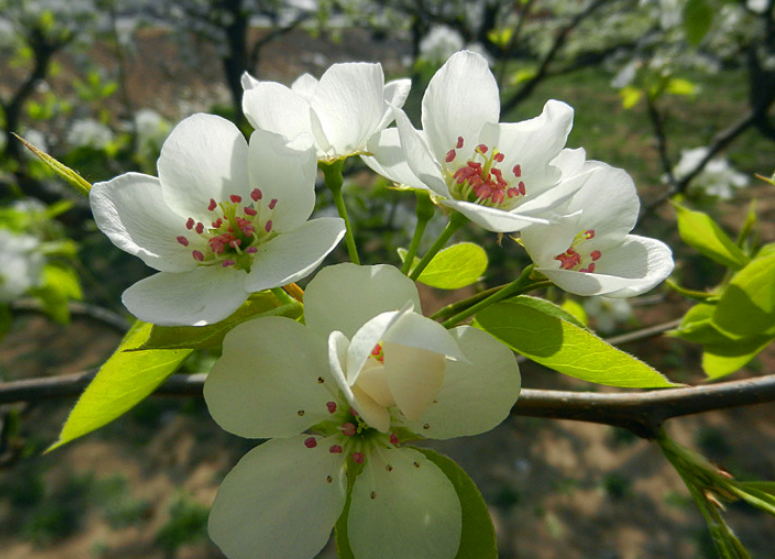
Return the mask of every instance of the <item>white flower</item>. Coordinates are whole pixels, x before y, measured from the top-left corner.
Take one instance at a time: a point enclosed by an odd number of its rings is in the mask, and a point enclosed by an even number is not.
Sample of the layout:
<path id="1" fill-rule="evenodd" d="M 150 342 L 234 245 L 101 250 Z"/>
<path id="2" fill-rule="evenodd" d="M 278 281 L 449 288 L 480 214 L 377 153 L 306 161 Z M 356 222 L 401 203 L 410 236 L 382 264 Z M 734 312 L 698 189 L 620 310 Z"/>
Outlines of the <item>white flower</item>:
<path id="1" fill-rule="evenodd" d="M 18 298 L 31 288 L 41 284 L 41 274 L 46 260 L 39 251 L 40 243 L 36 237 L 24 234 L 16 234 L 6 229 L 0 229 L 0 270 L 0 303 L 9 303 Z"/>
<path id="2" fill-rule="evenodd" d="M 440 203 L 459 212 L 486 229 L 497 232 L 512 232 L 534 223 L 547 223 L 546 212 L 571 193 L 555 188 L 561 172 L 549 162 L 563 149 L 572 125 L 573 110 L 560 101 L 549 101 L 539 117 L 524 122 L 499 124 L 500 101 L 497 84 L 484 57 L 464 50 L 452 56 L 431 80 L 422 102 L 422 131 L 415 131 L 404 112 L 395 110 L 397 128 L 385 130 L 370 141 L 368 147 L 373 156 L 363 159 L 377 173 L 413 188 L 429 190 Z"/>
<path id="3" fill-rule="evenodd" d="M 307 221 L 315 204 L 314 184 L 316 164 L 310 138 L 299 137 L 289 145 L 281 136 L 262 131 L 253 132 L 249 144 L 233 124 L 217 116 L 198 114 L 181 121 L 164 143 L 158 163 L 159 178 L 132 172 L 93 186 L 89 197 L 97 226 L 119 247 L 161 272 L 137 283 L 124 292 L 123 303 L 139 319 L 161 325 L 206 325 L 228 317 L 254 292 L 288 284 L 308 275 L 339 242 L 345 229 L 342 219 L 328 218 Z"/>
<path id="4" fill-rule="evenodd" d="M 563 170 L 563 182 L 576 182 L 580 188 L 559 210 L 568 215 L 549 225 L 536 225 L 522 232 L 522 243 L 535 263 L 536 268 L 562 289 L 580 295 L 607 295 L 615 297 L 628 297 L 645 292 L 666 278 L 674 267 L 671 251 L 664 243 L 654 239 L 628 234 L 636 224 L 639 208 L 639 201 L 633 181 L 626 172 L 596 161 L 585 161 L 584 150 L 566 150 L 553 163 Z"/>
<path id="5" fill-rule="evenodd" d="M 615 330 L 618 323 L 624 322 L 630 319 L 632 315 L 632 308 L 628 299 L 602 296 L 586 298 L 583 303 L 584 309 L 589 316 L 595 319 L 596 329 L 604 333 L 609 333 Z"/>
<path id="6" fill-rule="evenodd" d="M 364 152 L 369 138 L 392 122 L 391 106 L 402 107 L 411 86 L 409 79 L 396 80 L 385 84 L 381 65 L 364 63 L 333 64 L 319 80 L 308 74 L 301 75 L 289 88 L 275 82 L 257 80 L 245 73 L 242 80 L 244 90 L 243 110 L 248 120 L 255 128 L 278 133 L 290 139 L 305 131 L 314 137 L 318 160 L 328 162 Z"/>
<path id="7" fill-rule="evenodd" d="M 432 25 L 430 30 L 420 42 L 419 47 L 420 55 L 427 61 L 441 63 L 445 61 L 452 55 L 463 48 L 464 44 L 463 38 L 458 31 L 448 26 L 442 24 Z"/>
<path id="8" fill-rule="evenodd" d="M 104 149 L 113 139 L 113 134 L 110 128 L 96 120 L 87 118 L 76 120 L 69 129 L 67 136 L 67 140 L 70 145 L 74 147 L 87 147 L 99 150 Z"/>
<path id="9" fill-rule="evenodd" d="M 733 198 L 735 189 L 744 187 L 749 184 L 749 179 L 745 174 L 738 172 L 731 166 L 726 158 L 717 157 L 709 160 L 701 172 L 690 181 L 688 190 L 690 194 L 702 193 L 706 195 L 716 197 L 722 200 L 727 200 Z M 682 150 L 680 161 L 674 170 L 675 177 L 679 179 L 694 170 L 697 166 L 707 155 L 709 151 L 707 147 L 700 147 L 689 150 Z"/>
<path id="10" fill-rule="evenodd" d="M 170 133 L 170 124 L 157 112 L 151 109 L 140 109 L 134 115 L 134 125 L 137 135 L 138 149 L 149 152 L 156 151 Z"/>
<path id="11" fill-rule="evenodd" d="M 205 398 L 212 416 L 225 429 L 242 437 L 274 439 L 249 452 L 223 481 L 210 514 L 209 529 L 212 538 L 230 559 L 311 559 L 324 547 L 349 498 L 348 536 L 357 559 L 419 558 L 450 559 L 457 553 L 461 535 L 461 507 L 455 490 L 447 477 L 419 451 L 401 446 L 415 435 L 438 439 L 477 434 L 493 428 L 507 416 L 520 391 L 519 370 L 512 352 L 480 330 L 464 326 L 449 331 L 414 312 L 420 305 L 415 284 L 390 266 L 361 267 L 345 263 L 320 271 L 305 291 L 305 325 L 285 318 L 266 317 L 241 324 L 225 336 L 223 352 L 205 382 Z M 348 494 L 347 475 L 356 476 Z"/>

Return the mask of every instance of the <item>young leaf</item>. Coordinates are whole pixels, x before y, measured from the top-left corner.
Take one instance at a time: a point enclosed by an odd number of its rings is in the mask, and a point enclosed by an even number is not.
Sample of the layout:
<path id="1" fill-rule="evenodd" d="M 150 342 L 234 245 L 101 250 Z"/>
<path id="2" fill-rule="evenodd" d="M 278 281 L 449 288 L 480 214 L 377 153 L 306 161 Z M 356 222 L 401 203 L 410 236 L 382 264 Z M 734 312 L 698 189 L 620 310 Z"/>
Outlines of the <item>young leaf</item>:
<path id="1" fill-rule="evenodd" d="M 31 294 L 39 299 L 46 313 L 55 321 L 61 324 L 68 324 L 70 317 L 68 301 L 82 299 L 82 293 L 78 277 L 72 269 L 53 263 L 49 263 L 44 267 L 41 286 L 30 290 Z"/>
<path id="2" fill-rule="evenodd" d="M 710 28 L 713 20 L 714 10 L 707 0 L 689 0 L 684 7 L 683 16 L 683 22 L 687 40 L 691 46 L 697 46 L 706 35 Z"/>
<path id="3" fill-rule="evenodd" d="M 760 336 L 775 336 L 775 253 L 769 253 L 752 261 L 732 278 L 729 286 L 724 290 L 712 319 L 714 325 L 731 338 L 739 339 Z"/>
<path id="4" fill-rule="evenodd" d="M 536 362 L 564 374 L 587 381 L 606 385 L 633 388 L 651 388 L 676 386 L 655 369 L 632 356 L 615 348 L 585 329 L 555 314 L 549 314 L 517 297 L 486 308 L 477 314 L 474 325 L 486 331 L 516 351 Z"/>
<path id="5" fill-rule="evenodd" d="M 678 328 L 669 332 L 668 335 L 681 338 L 694 343 L 706 344 L 707 343 L 719 343 L 731 340 L 712 325 L 711 319 L 716 309 L 715 305 L 705 304 L 697 304 L 687 312 Z"/>
<path id="6" fill-rule="evenodd" d="M 62 178 L 77 190 L 81 195 L 88 196 L 91 189 L 91 184 L 80 176 L 77 172 L 63 164 L 51 156 L 37 148 L 19 136 L 15 134 L 13 135 L 35 155 L 40 159 Z"/>
<path id="7" fill-rule="evenodd" d="M 748 258 L 745 254 L 708 215 L 704 213 L 690 210 L 678 204 L 674 203 L 677 213 L 679 233 L 683 241 L 705 256 L 716 262 L 735 270 L 741 270 L 748 262 Z"/>
<path id="8" fill-rule="evenodd" d="M 149 395 L 173 373 L 192 350 L 187 349 L 171 350 L 154 350 L 135 352 L 126 351 L 141 346 L 149 337 L 152 325 L 137 321 L 124 338 L 114 354 L 105 363 L 81 396 L 66 421 L 56 443 L 49 447 L 48 452 L 109 423 L 133 407 Z"/>
<path id="9" fill-rule="evenodd" d="M 764 336 L 757 336 L 736 340 L 726 340 L 705 344 L 702 360 L 703 370 L 710 379 L 716 379 L 735 372 L 747 364 L 761 351 L 771 343 L 775 338 Z"/>
<path id="10" fill-rule="evenodd" d="M 484 249 L 475 243 L 461 242 L 439 251 L 430 263 L 420 275 L 418 281 L 432 287 L 443 289 L 455 289 L 462 288 L 477 282 L 487 268 L 488 260 Z"/>
<path id="11" fill-rule="evenodd" d="M 461 542 L 455 559 L 497 559 L 498 553 L 495 532 L 487 507 L 477 487 L 464 470 L 449 458 L 429 449 L 412 447 L 423 454 L 441 470 L 453 484 L 461 504 L 462 514 L 462 527 Z"/>

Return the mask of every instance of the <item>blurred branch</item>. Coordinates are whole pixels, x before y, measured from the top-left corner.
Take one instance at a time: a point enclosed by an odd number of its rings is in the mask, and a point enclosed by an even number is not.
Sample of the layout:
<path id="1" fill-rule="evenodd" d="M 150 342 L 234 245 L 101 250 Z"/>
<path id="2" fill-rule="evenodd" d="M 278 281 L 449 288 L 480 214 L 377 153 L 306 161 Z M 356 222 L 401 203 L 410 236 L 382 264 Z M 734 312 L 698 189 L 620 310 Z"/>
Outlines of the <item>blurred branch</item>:
<path id="1" fill-rule="evenodd" d="M 86 316 L 109 326 L 119 333 L 123 334 L 127 332 L 131 325 L 123 316 L 107 309 L 91 304 L 79 302 L 68 302 L 68 309 L 71 314 Z M 10 305 L 13 311 L 45 313 L 46 309 L 39 300 L 31 298 L 26 298 L 15 301 Z"/>
<path id="2" fill-rule="evenodd" d="M 664 421 L 672 418 L 775 401 L 775 374 L 763 377 L 709 385 L 635 393 L 603 393 L 529 389 L 524 389 L 511 412 L 513 416 L 522 416 L 572 420 L 604 424 L 626 429 L 643 438 L 653 438 Z M 96 370 L 55 377 L 0 383 L 0 403 L 7 403 L 71 397 L 79 395 L 94 377 Z M 174 375 L 156 390 L 155 395 L 168 396 L 192 396 L 201 397 L 206 374 Z"/>

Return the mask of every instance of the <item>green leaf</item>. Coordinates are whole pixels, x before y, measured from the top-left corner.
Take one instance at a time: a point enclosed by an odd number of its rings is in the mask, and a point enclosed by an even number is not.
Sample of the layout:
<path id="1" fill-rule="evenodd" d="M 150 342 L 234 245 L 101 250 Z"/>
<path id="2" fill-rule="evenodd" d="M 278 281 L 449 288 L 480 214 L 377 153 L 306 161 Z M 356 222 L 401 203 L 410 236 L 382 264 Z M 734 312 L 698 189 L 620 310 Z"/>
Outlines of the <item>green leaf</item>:
<path id="1" fill-rule="evenodd" d="M 633 388 L 651 388 L 677 386 L 656 370 L 632 356 L 612 346 L 585 329 L 555 314 L 548 314 L 528 303 L 520 297 L 502 302 L 484 309 L 477 314 L 474 325 L 486 331 L 513 349 L 534 361 L 559 372 L 579 379 L 606 385 Z"/>
<path id="2" fill-rule="evenodd" d="M 452 483 L 460 500 L 462 512 L 462 527 L 461 542 L 455 559 L 497 559 L 498 553 L 495 532 L 487 506 L 475 484 L 461 467 L 449 458 L 429 449 L 412 447 L 422 453 L 442 471 Z"/>
<path id="3" fill-rule="evenodd" d="M 518 301 L 520 304 L 528 306 L 546 315 L 553 316 L 571 323 L 580 328 L 587 329 L 587 325 L 574 315 L 563 308 L 554 304 L 546 299 L 524 295 L 510 299 L 513 301 Z"/>
<path id="4" fill-rule="evenodd" d="M 666 93 L 683 96 L 691 96 L 697 94 L 697 85 L 690 81 L 682 78 L 671 77 L 668 81 L 665 90 Z"/>
<path id="5" fill-rule="evenodd" d="M 62 178 L 77 190 L 81 195 L 88 196 L 91 189 L 91 184 L 80 176 L 77 172 L 71 169 L 46 153 L 40 150 L 16 134 L 12 134 L 40 159 Z"/>
<path id="6" fill-rule="evenodd" d="M 40 300 L 46 313 L 55 321 L 61 324 L 68 324 L 70 317 L 68 305 L 69 300 L 82 300 L 82 293 L 77 274 L 70 268 L 54 263 L 49 263 L 44 268 L 42 276 L 42 285 L 30 290 L 31 294 Z"/>
<path id="7" fill-rule="evenodd" d="M 707 0 L 688 0 L 684 8 L 683 15 L 683 22 L 687 40 L 691 46 L 697 46 L 707 34 L 712 24 L 714 13 L 714 9 Z"/>
<path id="8" fill-rule="evenodd" d="M 711 319 L 716 309 L 716 305 L 704 304 L 697 304 L 687 312 L 678 328 L 669 332 L 668 335 L 681 338 L 688 341 L 701 344 L 712 343 L 718 343 L 731 340 L 712 325 Z"/>
<path id="9" fill-rule="evenodd" d="M 619 94 L 622 99 L 622 104 L 624 109 L 630 109 L 637 105 L 643 97 L 644 93 L 642 89 L 632 86 L 626 86 L 620 90 Z"/>
<path id="10" fill-rule="evenodd" d="M 707 214 L 690 210 L 674 202 L 677 213 L 679 233 L 683 241 L 705 256 L 716 262 L 735 270 L 739 270 L 747 264 L 749 259 L 745 254 Z"/>
<path id="11" fill-rule="evenodd" d="M 281 306 L 279 300 L 270 292 L 262 292 L 251 296 L 251 298 L 229 317 L 217 323 L 201 327 L 187 326 L 168 327 L 153 325 L 147 340 L 132 351 L 140 351 L 157 349 L 204 349 L 216 347 L 220 347 L 226 334 L 237 325 L 247 320 L 270 314 L 288 316 L 295 318 L 301 315 L 303 305 L 299 304 Z"/>
<path id="12" fill-rule="evenodd" d="M 579 322 L 583 327 L 588 328 L 589 324 L 589 318 L 582 304 L 575 299 L 567 298 L 563 302 L 561 306 L 562 309 L 567 312 Z"/>
<path id="13" fill-rule="evenodd" d="M 709 302 L 717 301 L 719 297 L 718 293 L 702 291 L 692 290 L 681 286 L 669 279 L 664 280 L 668 286 L 683 296 L 700 302 Z"/>
<path id="14" fill-rule="evenodd" d="M 487 268 L 488 262 L 487 256 L 483 248 L 474 243 L 462 242 L 440 250 L 420 275 L 418 281 L 432 287 L 451 290 L 461 288 L 476 283 Z"/>
<path id="15" fill-rule="evenodd" d="M 772 342 L 774 337 L 757 336 L 736 340 L 727 340 L 705 344 L 702 360 L 703 370 L 710 379 L 716 379 L 735 372 L 750 362 L 755 356 Z"/>
<path id="16" fill-rule="evenodd" d="M 192 350 L 153 350 L 137 352 L 126 351 L 141 346 L 149 337 L 152 325 L 137 321 L 115 352 L 102 367 L 76 403 L 60 433 L 58 441 L 48 448 L 48 452 L 105 425 L 123 414 L 149 395 L 175 371 Z"/>
<path id="17" fill-rule="evenodd" d="M 775 336 L 775 252 L 762 257 L 758 257 L 736 274 L 722 294 L 713 317 L 713 324 L 728 336 L 736 339 L 760 336 Z"/>

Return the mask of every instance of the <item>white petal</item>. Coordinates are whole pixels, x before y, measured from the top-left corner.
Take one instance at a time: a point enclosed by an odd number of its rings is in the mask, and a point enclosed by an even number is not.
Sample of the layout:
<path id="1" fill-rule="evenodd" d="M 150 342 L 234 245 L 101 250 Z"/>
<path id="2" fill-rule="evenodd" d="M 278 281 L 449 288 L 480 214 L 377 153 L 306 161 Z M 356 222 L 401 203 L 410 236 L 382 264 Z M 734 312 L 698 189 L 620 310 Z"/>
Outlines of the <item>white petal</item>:
<path id="1" fill-rule="evenodd" d="M 303 133 L 312 134 L 310 110 L 309 103 L 290 89 L 278 83 L 266 81 L 258 83 L 244 93 L 242 105 L 244 113 L 254 128 L 265 130 L 279 134 L 289 139 L 294 138 Z"/>
<path id="2" fill-rule="evenodd" d="M 347 352 L 349 341 L 344 334 L 338 331 L 332 331 L 328 340 L 328 360 L 331 374 L 350 405 L 357 411 L 366 423 L 382 432 L 387 432 L 390 426 L 390 415 L 386 408 L 380 405 L 368 394 L 356 386 L 351 386 L 346 377 L 344 367 L 347 357 Z"/>
<path id="3" fill-rule="evenodd" d="M 468 202 L 455 200 L 442 200 L 442 204 L 456 210 L 467 217 L 472 221 L 483 228 L 493 232 L 514 232 L 535 224 L 546 224 L 550 222 L 547 219 L 542 217 L 535 217 L 524 215 L 518 211 L 509 211 L 480 205 Z"/>
<path id="4" fill-rule="evenodd" d="M 117 247 L 140 258 L 147 265 L 161 271 L 170 272 L 180 272 L 194 268 L 196 264 L 190 251 L 177 242 L 177 236 L 187 236 L 191 242 L 195 237 L 185 227 L 186 219 L 173 212 L 164 202 L 158 178 L 136 173 L 127 173 L 109 181 L 95 184 L 88 195 L 96 224 Z"/>
<path id="5" fill-rule="evenodd" d="M 583 228 L 579 221 L 583 218 L 583 213 L 576 213 L 559 219 L 550 225 L 536 225 L 521 231 L 521 241 L 538 268 L 545 269 L 560 269 L 560 261 L 554 260 L 556 256 L 568 250 L 573 242 L 575 237 Z"/>
<path id="6" fill-rule="evenodd" d="M 246 273 L 229 268 L 199 266 L 188 272 L 174 273 L 161 272 L 137 282 L 125 291 L 122 296 L 123 303 L 132 314 L 143 321 L 166 326 L 182 325 L 201 326 L 215 323 L 229 316 L 246 301 L 249 295 L 245 288 Z"/>
<path id="7" fill-rule="evenodd" d="M 359 559 L 453 559 L 459 547 L 462 525 L 461 505 L 453 485 L 440 469 L 419 452 L 411 449 L 377 449 L 367 455 L 363 471 L 356 480 L 352 492 L 348 521 L 348 534 L 353 554 Z"/>
<path id="8" fill-rule="evenodd" d="M 274 230 L 287 231 L 297 228 L 309 218 L 315 206 L 315 193 L 314 188 L 317 170 L 316 156 L 312 137 L 307 133 L 296 138 L 289 144 L 283 136 L 262 130 L 256 130 L 251 136 L 249 146 L 249 168 L 250 192 L 256 187 L 260 189 L 263 197 L 260 202 L 262 223 L 266 221 L 265 215 L 271 218 Z M 273 198 L 277 200 L 275 208 L 270 211 L 267 206 Z"/>
<path id="9" fill-rule="evenodd" d="M 466 50 L 453 54 L 430 81 L 422 102 L 422 127 L 427 136 L 431 151 L 437 161 L 444 161 L 446 153 L 456 146 L 458 137 L 462 137 L 465 143 L 463 149 L 473 150 L 477 144 L 481 128 L 486 123 L 498 123 L 500 106 L 498 86 L 486 60 L 480 55 Z"/>
<path id="10" fill-rule="evenodd" d="M 163 145 L 158 162 L 158 169 L 164 200 L 173 211 L 185 218 L 192 217 L 207 224 L 212 220 L 212 215 L 207 209 L 210 199 L 214 199 L 218 202 L 225 200 L 231 195 L 246 196 L 248 192 L 247 141 L 233 123 L 213 115 L 197 114 L 183 120 L 172 131 Z"/>
<path id="11" fill-rule="evenodd" d="M 400 344 L 405 346 L 429 350 L 449 357 L 453 359 L 465 359 L 458 345 L 447 329 L 438 323 L 415 312 L 408 312 L 399 316 L 384 335 L 384 341 Z"/>
<path id="12" fill-rule="evenodd" d="M 256 86 L 260 81 L 256 78 L 252 76 L 246 71 L 242 75 L 240 81 L 244 91 L 246 91 Z"/>
<path id="13" fill-rule="evenodd" d="M 321 78 L 317 86 L 311 105 L 334 152 L 339 155 L 343 155 L 363 150 L 368 140 L 378 128 L 385 110 L 383 98 L 384 76 L 380 64 L 354 63 L 345 63 L 332 65 Z"/>
<path id="14" fill-rule="evenodd" d="M 408 420 L 417 420 L 437 396 L 443 382 L 447 360 L 445 355 L 424 349 L 387 342 L 383 343 L 385 375 L 389 389 L 398 407 Z"/>
<path id="15" fill-rule="evenodd" d="M 394 109 L 395 118 L 404 157 L 411 171 L 425 187 L 444 198 L 449 198 L 450 195 L 439 164 L 430 151 L 424 135 L 413 128 L 408 118 L 402 110 Z"/>
<path id="16" fill-rule="evenodd" d="M 359 266 L 349 263 L 325 267 L 309 284 L 305 292 L 305 320 L 308 327 L 325 337 L 334 330 L 339 330 L 350 338 L 370 319 L 383 312 L 399 310 L 409 301 L 418 313 L 421 305 L 415 284 L 394 267 L 386 265 L 370 266 Z"/>
<path id="17" fill-rule="evenodd" d="M 466 356 L 467 361 L 448 362 L 442 387 L 434 402 L 427 409 L 420 420 L 405 422 L 410 430 L 428 438 L 442 439 L 479 434 L 493 428 L 506 418 L 519 395 L 521 387 L 519 369 L 514 354 L 507 347 L 484 332 L 467 325 L 450 330 Z"/>
<path id="18" fill-rule="evenodd" d="M 385 108 L 382 120 L 376 130 L 381 130 L 388 126 L 394 119 L 391 107 L 402 108 L 407 98 L 411 88 L 411 79 L 400 79 L 386 83 L 383 89 L 383 93 L 385 104 Z"/>
<path id="19" fill-rule="evenodd" d="M 317 268 L 323 260 L 336 246 L 344 235 L 346 226 L 341 218 L 320 218 L 306 222 L 294 230 L 282 233 L 270 241 L 259 246 L 245 284 L 248 291 L 255 292 L 292 283 L 304 278 Z"/>
<path id="20" fill-rule="evenodd" d="M 623 288 L 606 294 L 612 297 L 630 297 L 646 292 L 668 277 L 674 268 L 674 263 L 671 250 L 668 246 L 659 240 L 629 234 L 620 248 L 610 252 L 611 256 L 616 265 L 609 268 L 605 266 L 601 267 L 601 273 L 619 273 L 628 278 L 632 278 L 632 282 Z"/>
<path id="21" fill-rule="evenodd" d="M 269 441 L 248 453 L 225 478 L 213 503 L 208 524 L 210 537 L 230 559 L 311 559 L 327 544 L 331 532 L 344 507 L 346 496 L 346 482 L 342 454 L 330 454 L 328 441 L 322 439 L 316 448 L 307 448 L 304 443 L 305 436 L 289 439 L 278 439 Z"/>
<path id="22" fill-rule="evenodd" d="M 407 304 L 399 311 L 393 311 L 382 313 L 367 321 L 356 333 L 353 337 L 348 349 L 346 369 L 348 385 L 353 386 L 356 382 L 359 374 L 375 347 L 382 339 L 392 324 L 403 314 L 411 312 L 411 304 Z"/>
<path id="23" fill-rule="evenodd" d="M 298 77 L 291 85 L 291 90 L 310 104 L 313 97 L 319 81 L 313 76 L 307 73 L 305 73 Z"/>
<path id="24" fill-rule="evenodd" d="M 385 367 L 375 360 L 368 361 L 358 376 L 358 381 L 357 386 L 370 397 L 380 406 L 387 408 L 396 404 L 395 400 L 388 385 Z"/>
<path id="25" fill-rule="evenodd" d="M 295 321 L 279 317 L 265 317 L 240 324 L 227 334 L 224 340 L 222 356 L 218 359 L 207 377 L 204 388 L 204 396 L 213 419 L 225 430 L 245 438 L 265 438 L 294 436 L 330 417 L 325 403 L 332 399 L 329 390 L 335 388 L 327 367 L 326 342 Z"/>
<path id="26" fill-rule="evenodd" d="M 367 149 L 372 156 L 361 156 L 362 160 L 376 173 L 399 184 L 422 190 L 428 190 L 427 186 L 413 173 L 405 157 L 396 128 L 390 128 L 374 135 L 368 142 Z"/>

